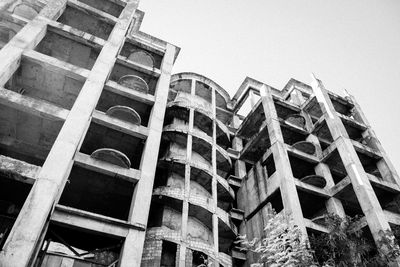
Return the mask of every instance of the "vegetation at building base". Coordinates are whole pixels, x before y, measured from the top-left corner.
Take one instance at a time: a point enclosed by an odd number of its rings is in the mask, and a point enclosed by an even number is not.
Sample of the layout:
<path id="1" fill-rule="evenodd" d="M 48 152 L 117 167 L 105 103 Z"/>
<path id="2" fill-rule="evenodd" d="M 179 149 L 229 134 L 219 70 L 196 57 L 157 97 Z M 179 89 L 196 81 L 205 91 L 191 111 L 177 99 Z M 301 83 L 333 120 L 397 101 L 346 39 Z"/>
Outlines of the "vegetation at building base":
<path id="1" fill-rule="evenodd" d="M 362 229 L 357 229 L 357 223 L 360 217 L 348 217 L 342 218 L 334 214 L 329 214 L 324 216 L 324 223 L 330 232 L 327 234 L 310 235 L 311 249 L 307 240 L 303 237 L 299 228 L 282 212 L 277 214 L 273 210 L 265 228 L 265 237 L 260 240 L 255 239 L 250 241 L 244 236 L 240 237 L 238 242 L 245 249 L 254 253 L 258 261 L 250 266 L 254 267 L 269 266 L 273 267 L 282 266 L 312 266 L 319 267 L 348 266 L 359 267 L 387 266 L 400 256 L 400 248 L 396 241 L 395 236 L 399 236 L 400 232 L 399 227 L 395 228 L 392 231 L 380 232 L 381 238 L 378 244 L 377 248 L 371 239 L 366 238 Z"/>

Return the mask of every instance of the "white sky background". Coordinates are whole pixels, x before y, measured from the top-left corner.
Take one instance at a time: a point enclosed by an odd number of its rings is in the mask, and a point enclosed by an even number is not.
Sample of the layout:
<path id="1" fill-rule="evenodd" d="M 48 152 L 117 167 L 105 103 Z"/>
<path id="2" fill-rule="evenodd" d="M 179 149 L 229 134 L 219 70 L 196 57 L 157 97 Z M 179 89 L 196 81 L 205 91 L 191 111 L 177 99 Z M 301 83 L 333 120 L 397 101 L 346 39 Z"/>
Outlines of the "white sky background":
<path id="1" fill-rule="evenodd" d="M 400 173 L 400 4 L 399 0 L 281 0 L 277 1 L 267 0 L 141 0 L 139 9 L 146 12 L 141 30 L 181 47 L 181 51 L 174 68 L 173 73 L 188 71 L 196 72 L 210 78 L 222 86 L 232 97 L 246 76 L 259 80 L 281 90 L 291 77 L 310 84 L 310 73 L 314 72 L 323 82 L 328 89 L 343 95 L 343 87 L 355 96 L 396 168 Z"/>

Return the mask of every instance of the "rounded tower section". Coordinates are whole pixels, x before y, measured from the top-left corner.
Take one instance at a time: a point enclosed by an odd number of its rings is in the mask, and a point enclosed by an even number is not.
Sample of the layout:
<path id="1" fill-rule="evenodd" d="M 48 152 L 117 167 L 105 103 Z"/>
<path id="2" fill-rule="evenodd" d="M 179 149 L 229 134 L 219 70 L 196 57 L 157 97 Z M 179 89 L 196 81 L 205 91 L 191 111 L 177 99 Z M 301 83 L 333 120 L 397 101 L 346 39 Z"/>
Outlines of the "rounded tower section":
<path id="1" fill-rule="evenodd" d="M 194 73 L 181 73 L 172 76 L 162 136 L 162 142 L 153 192 L 153 198 L 148 225 L 145 249 L 145 253 L 153 253 L 146 262 L 146 255 L 143 256 L 143 263 L 153 266 L 198 266 L 206 261 L 218 263 L 222 266 L 232 266 L 231 249 L 238 232 L 236 225 L 232 221 L 230 214 L 235 195 L 227 180 L 232 168 L 232 161 L 227 150 L 230 146 L 230 134 L 227 125 L 231 118 L 229 109 L 230 101 L 229 95 L 219 85 L 207 78 Z"/>

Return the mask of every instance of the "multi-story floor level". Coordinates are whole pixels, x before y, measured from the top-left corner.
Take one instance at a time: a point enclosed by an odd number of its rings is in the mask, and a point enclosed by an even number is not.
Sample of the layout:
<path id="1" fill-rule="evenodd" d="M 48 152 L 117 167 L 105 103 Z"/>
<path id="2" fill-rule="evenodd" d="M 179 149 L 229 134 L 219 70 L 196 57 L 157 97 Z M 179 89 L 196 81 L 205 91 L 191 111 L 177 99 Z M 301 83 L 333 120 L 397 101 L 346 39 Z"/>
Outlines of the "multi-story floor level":
<path id="1" fill-rule="evenodd" d="M 400 223 L 398 199 L 400 192 L 400 180 L 354 98 L 339 96 L 326 90 L 318 79 L 314 78 L 312 87 L 292 79 L 281 91 L 250 78 L 245 80 L 233 98 L 222 88 L 210 79 L 194 73 L 170 74 L 180 48 L 139 31 L 144 14 L 137 9 L 138 1 L 120 0 L 7 0 L 0 3 L 0 154 L 0 266 L 197 266 L 207 261 L 219 266 L 247 266 L 254 261 L 253 254 L 239 251 L 234 242 L 238 234 L 246 234 L 248 238 L 262 238 L 270 203 L 275 210 L 292 216 L 304 234 L 327 232 L 321 221 L 321 214 L 360 215 L 359 227 L 365 229 L 366 236 L 377 241 L 382 231 Z"/>

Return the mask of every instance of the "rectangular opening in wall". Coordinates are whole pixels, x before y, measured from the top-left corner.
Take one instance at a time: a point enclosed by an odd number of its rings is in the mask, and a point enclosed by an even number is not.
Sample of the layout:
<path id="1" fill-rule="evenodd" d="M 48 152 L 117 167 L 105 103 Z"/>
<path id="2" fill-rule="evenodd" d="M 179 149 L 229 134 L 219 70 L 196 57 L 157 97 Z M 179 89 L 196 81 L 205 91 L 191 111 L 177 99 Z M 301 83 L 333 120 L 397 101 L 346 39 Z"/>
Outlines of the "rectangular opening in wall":
<path id="1" fill-rule="evenodd" d="M 126 116 L 123 116 L 124 120 L 128 122 L 135 122 L 135 120 L 138 124 L 140 120 L 140 125 L 147 127 L 152 108 L 151 104 L 144 103 L 135 99 L 132 97 L 128 97 L 122 94 L 118 94 L 116 90 L 112 90 L 104 89 L 101 95 L 98 103 L 96 109 L 107 114 L 114 114 L 117 109 L 123 111 Z M 131 114 L 129 117 L 127 113 Z M 120 113 L 121 117 L 123 115 Z M 137 120 L 134 119 L 137 118 Z"/>
<path id="2" fill-rule="evenodd" d="M 365 172 L 369 174 L 379 178 L 382 179 L 382 176 L 377 166 L 377 164 L 379 160 L 378 158 L 375 158 L 363 153 L 357 152 L 357 154 L 363 167 Z"/>
<path id="3" fill-rule="evenodd" d="M 119 17 L 124 7 L 124 6 L 121 5 L 109 0 L 77 0 L 79 1 L 90 6 L 99 10 L 107 13 L 115 17 Z M 119 1 L 119 3 L 123 3 L 123 1 Z"/>
<path id="4" fill-rule="evenodd" d="M 163 58 L 159 51 L 155 51 L 154 49 L 151 49 L 140 43 L 125 42 L 123 47 L 120 53 L 120 56 L 128 60 L 141 65 L 154 69 L 160 69 Z"/>
<path id="5" fill-rule="evenodd" d="M 330 98 L 334 108 L 336 112 L 349 117 L 352 117 L 354 105 L 352 104 L 348 101 L 337 96 L 332 96 L 334 95 L 330 94 Z"/>
<path id="6" fill-rule="evenodd" d="M 310 193 L 305 191 L 299 190 L 297 190 L 303 215 L 303 217 L 309 219 L 313 222 L 319 224 L 324 224 L 324 218 L 323 216 L 327 214 L 327 211 L 325 205 L 326 199 L 318 195 Z"/>
<path id="7" fill-rule="evenodd" d="M 0 105 L 0 154 L 9 157 L 35 165 L 42 166 L 64 122 L 60 120 L 49 119 L 44 116 L 39 116 L 13 108 L 4 105 Z"/>
<path id="8" fill-rule="evenodd" d="M 353 124 L 348 121 L 342 119 L 342 121 L 347 133 L 349 136 L 349 138 L 362 144 L 367 145 L 367 143 L 364 139 L 363 134 L 365 130 L 357 126 L 359 126 L 360 125 Z"/>
<path id="9" fill-rule="evenodd" d="M 176 256 L 177 250 L 177 244 L 163 240 L 162 243 L 161 263 L 161 266 L 166 267 L 173 267 L 177 266 L 175 265 L 177 254 Z"/>
<path id="10" fill-rule="evenodd" d="M 208 262 L 208 256 L 200 251 L 192 250 L 192 267 L 202 266 L 203 265 L 207 266 Z"/>
<path id="11" fill-rule="evenodd" d="M 242 126 L 241 124 L 238 133 L 237 131 L 237 136 L 243 138 L 250 139 L 254 136 L 260 131 L 261 127 L 265 120 L 265 115 L 264 113 L 262 104 L 258 104 L 256 108 L 255 107 L 255 111 L 250 114 L 248 114 L 246 118 L 242 123 Z"/>
<path id="12" fill-rule="evenodd" d="M 360 216 L 360 217 L 364 216 L 364 214 L 362 210 L 352 185 L 350 184 L 341 190 L 335 197 L 341 200 L 344 210 L 346 214 L 352 217 L 356 216 Z"/>
<path id="13" fill-rule="evenodd" d="M 163 218 L 164 206 L 159 203 L 153 202 L 152 201 L 150 208 L 150 210 L 148 220 L 148 225 L 147 223 L 148 228 L 157 227 L 161 227 L 162 225 Z"/>
<path id="14" fill-rule="evenodd" d="M 324 160 L 324 164 L 325 162 L 328 166 L 335 184 L 339 183 L 342 180 L 347 176 L 347 173 L 345 167 L 338 151 L 336 149 L 331 153 Z"/>
<path id="15" fill-rule="evenodd" d="M 127 220 L 133 193 L 134 186 L 131 182 L 118 178 L 116 175 L 112 176 L 91 170 L 78 166 L 73 166 L 66 185 L 60 199 L 59 204 L 70 207 L 122 220 Z"/>
<path id="16" fill-rule="evenodd" d="M 294 177 L 300 180 L 302 180 L 307 177 L 310 176 L 315 175 L 315 168 L 316 164 L 312 163 L 309 162 L 294 156 L 289 155 L 289 159 L 292 171 Z"/>
<path id="17" fill-rule="evenodd" d="M 13 91 L 21 95 L 45 101 L 65 109 L 71 109 L 84 83 L 85 79 L 71 72 L 46 64 L 45 62 L 35 61 L 27 57 L 23 57 L 20 66 L 14 74 L 5 85 L 6 89 Z"/>
<path id="18" fill-rule="evenodd" d="M 0 175 L 0 249 L 2 248 L 9 234 L 20 211 L 29 193 L 32 186 L 33 185 L 29 184 L 9 178 L 9 176 Z"/>
<path id="19" fill-rule="evenodd" d="M 289 106 L 280 100 L 274 98 L 275 110 L 276 108 L 277 115 L 279 119 L 285 120 L 291 116 L 292 115 L 299 115 L 300 110 L 293 107 Z"/>
<path id="20" fill-rule="evenodd" d="M 377 197 L 382 209 L 385 210 L 392 212 L 396 214 L 400 214 L 400 207 L 398 203 L 400 199 L 400 194 L 396 191 L 383 186 L 377 183 L 373 183 L 371 182 L 372 187 L 376 196 Z"/>
<path id="21" fill-rule="evenodd" d="M 281 129 L 284 141 L 286 144 L 293 145 L 299 142 L 305 141 L 307 137 L 307 133 L 303 132 L 296 131 L 295 129 L 288 127 L 286 126 L 288 125 L 281 125 Z"/>
<path id="22" fill-rule="evenodd" d="M 102 39 L 107 40 L 113 28 L 112 24 L 104 18 L 101 17 L 96 14 L 92 14 L 87 10 L 79 9 L 69 6 L 67 6 L 65 10 L 58 20 L 60 22 L 82 31 L 93 35 Z"/>
<path id="23" fill-rule="evenodd" d="M 158 79 L 152 75 L 145 73 L 127 66 L 120 63 L 116 63 L 113 68 L 109 79 L 116 82 L 121 85 L 125 87 L 130 89 L 135 90 L 141 93 L 154 95 Z"/>
<path id="24" fill-rule="evenodd" d="M 92 122 L 88 130 L 80 150 L 83 153 L 90 155 L 94 152 L 99 149 L 112 149 L 118 151 L 117 154 L 121 155 L 121 158 L 123 158 L 124 164 L 129 165 L 130 168 L 139 169 L 141 159 L 144 145 L 144 141 L 141 139 L 133 136 L 114 129 L 109 128 L 99 124 Z"/>
<path id="25" fill-rule="evenodd" d="M 101 49 L 101 48 L 87 41 L 82 38 L 77 37 L 69 38 L 67 33 L 60 34 L 51 28 L 49 28 L 45 36 L 38 45 L 35 50 L 41 53 L 48 55 L 77 66 L 82 68 L 91 69 L 95 62 Z"/>
<path id="26" fill-rule="evenodd" d="M 124 239 L 121 238 L 103 234 L 62 224 L 51 223 L 46 233 L 42 247 L 36 260 L 35 266 L 46 267 L 77 266 L 81 267 L 104 266 L 114 266 L 118 261 Z"/>
<path id="27" fill-rule="evenodd" d="M 272 153 L 262 164 L 263 167 L 266 172 L 268 178 L 269 178 L 274 174 L 276 170 L 275 164 Z"/>

